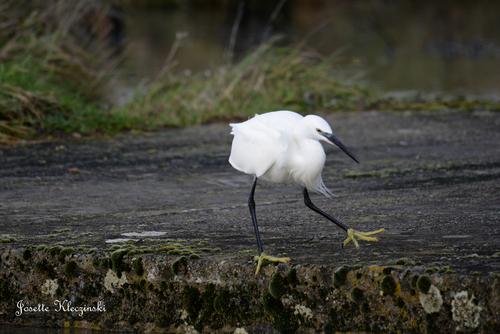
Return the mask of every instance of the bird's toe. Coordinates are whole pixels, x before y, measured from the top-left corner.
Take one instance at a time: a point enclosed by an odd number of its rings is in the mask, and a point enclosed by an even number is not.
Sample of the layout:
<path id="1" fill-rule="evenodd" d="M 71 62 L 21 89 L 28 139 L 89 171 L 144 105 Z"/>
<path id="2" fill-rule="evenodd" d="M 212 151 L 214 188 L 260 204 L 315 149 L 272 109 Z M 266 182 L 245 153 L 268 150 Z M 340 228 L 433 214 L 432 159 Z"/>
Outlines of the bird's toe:
<path id="1" fill-rule="evenodd" d="M 379 241 L 379 239 L 375 237 L 371 237 L 371 235 L 377 234 L 385 231 L 385 229 L 381 229 L 376 231 L 368 232 L 357 232 L 353 230 L 355 229 L 350 229 L 347 231 L 348 237 L 344 242 L 343 245 L 344 247 L 352 240 L 355 245 L 357 249 L 359 249 L 359 245 L 356 239 L 357 237 L 361 240 L 368 241 Z"/>
<path id="2" fill-rule="evenodd" d="M 263 251 L 260 256 L 255 256 L 254 260 L 257 261 L 257 269 L 255 275 L 257 277 L 260 270 L 264 262 L 264 260 L 271 262 L 287 263 L 288 262 L 292 259 L 288 258 L 283 258 L 266 255 Z"/>

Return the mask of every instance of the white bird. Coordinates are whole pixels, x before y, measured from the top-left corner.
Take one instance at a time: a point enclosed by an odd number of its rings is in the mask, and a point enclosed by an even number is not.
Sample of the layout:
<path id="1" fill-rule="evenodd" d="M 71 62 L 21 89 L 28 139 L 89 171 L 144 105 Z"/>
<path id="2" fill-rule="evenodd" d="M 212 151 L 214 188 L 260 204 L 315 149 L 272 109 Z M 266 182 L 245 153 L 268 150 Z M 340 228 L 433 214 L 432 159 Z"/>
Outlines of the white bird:
<path id="1" fill-rule="evenodd" d="M 257 276 L 264 259 L 276 262 L 288 262 L 290 258 L 279 258 L 265 255 L 260 237 L 255 209 L 254 193 L 258 179 L 276 183 L 294 181 L 302 187 L 305 205 L 309 208 L 333 222 L 347 232 L 348 238 L 344 241 L 343 246 L 347 245 L 352 239 L 358 249 L 359 247 L 355 237 L 369 241 L 378 241 L 378 239 L 368 236 L 385 231 L 384 229 L 372 232 L 356 232 L 314 205 L 309 196 L 309 190 L 329 196 L 332 194 L 323 183 L 321 173 L 325 163 L 326 157 L 321 141 L 336 145 L 345 153 L 355 161 L 359 163 L 355 156 L 334 136 L 328 123 L 321 117 L 314 115 L 303 116 L 291 111 L 277 111 L 258 115 L 242 123 L 231 123 L 233 139 L 229 162 L 236 169 L 247 174 L 254 175 L 254 179 L 249 198 L 248 203 L 255 231 L 259 251 L 257 271 Z"/>

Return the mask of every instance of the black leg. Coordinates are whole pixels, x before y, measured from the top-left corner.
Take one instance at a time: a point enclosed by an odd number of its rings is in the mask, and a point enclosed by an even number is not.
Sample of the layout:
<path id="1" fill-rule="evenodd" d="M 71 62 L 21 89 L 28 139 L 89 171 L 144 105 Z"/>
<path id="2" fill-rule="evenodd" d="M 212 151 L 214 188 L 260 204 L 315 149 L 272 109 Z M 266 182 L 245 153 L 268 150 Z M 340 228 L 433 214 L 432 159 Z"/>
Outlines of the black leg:
<path id="1" fill-rule="evenodd" d="M 303 191 L 304 201 L 305 205 L 312 210 L 320 214 L 334 223 L 347 232 L 349 228 L 345 225 L 336 219 L 326 213 L 314 205 L 309 196 L 307 188 L 303 187 Z"/>
<path id="2" fill-rule="evenodd" d="M 248 201 L 248 204 L 254 227 L 258 246 L 259 251 L 259 255 L 263 252 L 263 248 L 262 243 L 260 237 L 257 220 L 255 208 L 256 207 L 254 199 L 254 194 L 257 182 L 257 177 L 255 177 L 253 183 Z"/>

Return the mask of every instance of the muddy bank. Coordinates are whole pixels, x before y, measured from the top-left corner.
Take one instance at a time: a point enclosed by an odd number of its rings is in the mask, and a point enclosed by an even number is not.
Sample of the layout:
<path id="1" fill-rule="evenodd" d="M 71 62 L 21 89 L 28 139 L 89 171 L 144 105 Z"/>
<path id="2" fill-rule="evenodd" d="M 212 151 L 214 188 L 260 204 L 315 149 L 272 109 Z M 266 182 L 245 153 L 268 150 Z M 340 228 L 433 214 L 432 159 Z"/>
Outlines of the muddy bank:
<path id="1" fill-rule="evenodd" d="M 251 178 L 236 171 L 227 162 L 231 139 L 228 126 L 219 124 L 112 138 L 43 143 L 2 150 L 0 158 L 1 285 L 1 321 L 120 329 L 151 328 L 181 331 L 192 325 L 196 330 L 232 332 L 241 327 L 249 332 L 288 331 L 394 331 L 398 328 L 432 332 L 433 324 L 446 324 L 451 332 L 456 328 L 473 330 L 478 313 L 477 331 L 487 332 L 498 323 L 498 310 L 491 306 L 498 298 L 498 275 L 500 271 L 500 185 L 500 113 L 477 112 L 471 113 L 440 112 L 426 113 L 341 113 L 326 117 L 336 135 L 363 163 L 358 166 L 336 148 L 326 147 L 327 161 L 323 175 L 326 184 L 338 197 L 329 199 L 315 194 L 313 202 L 352 228 L 363 231 L 385 228 L 379 242 L 361 243 L 361 249 L 340 246 L 344 236 L 341 230 L 305 208 L 298 186 L 261 184 L 255 194 L 265 252 L 292 258 L 292 264 L 266 267 L 257 280 L 253 276 L 252 258 L 256 253 L 254 233 L 246 204 Z M 74 300 L 79 306 L 105 302 L 106 312 L 88 313 L 84 322 L 68 312 L 14 316 L 16 304 L 19 299 L 53 306 L 53 299 Z M 443 303 L 437 312 L 427 313 L 419 291 L 410 278 L 427 272 Z M 118 273 L 111 260 L 121 249 L 124 266 L 122 277 L 129 283 L 109 289 L 105 288 L 107 274 Z M 299 277 L 285 280 L 284 295 L 270 299 L 269 283 L 277 271 L 286 278 L 294 269 Z M 457 297 L 469 307 L 473 321 L 454 320 L 452 308 Z M 238 311 L 228 317 L 222 309 L 205 315 L 213 300 L 220 296 Z M 333 282 L 334 271 L 343 266 L 347 267 L 347 283 L 337 288 Z M 380 295 L 382 281 L 390 282 L 393 277 L 395 290 L 384 296 Z M 171 266 L 183 256 L 187 259 L 180 272 L 174 273 Z M 353 290 L 367 298 L 359 305 L 349 298 Z M 144 271 L 141 276 L 133 268 L 140 257 Z M 281 310 L 278 314 L 265 306 L 266 299 Z M 75 271 L 69 275 L 66 268 L 70 262 Z M 55 293 L 43 294 L 44 284 Z M 289 328 L 281 328 L 279 322 L 294 324 Z M 389 273 L 383 271 L 385 265 L 395 268 Z M 24 259 L 27 248 L 32 256 Z"/>

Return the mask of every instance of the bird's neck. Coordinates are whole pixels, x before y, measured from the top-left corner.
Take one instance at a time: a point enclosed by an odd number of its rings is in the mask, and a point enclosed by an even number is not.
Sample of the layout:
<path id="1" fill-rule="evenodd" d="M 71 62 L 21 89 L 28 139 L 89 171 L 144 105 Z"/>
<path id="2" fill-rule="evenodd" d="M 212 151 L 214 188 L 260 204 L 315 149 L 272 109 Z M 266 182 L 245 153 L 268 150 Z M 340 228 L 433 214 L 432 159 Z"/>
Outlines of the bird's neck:
<path id="1" fill-rule="evenodd" d="M 326 157 L 324 150 L 321 144 L 318 140 L 314 139 L 303 139 L 298 140 L 294 138 L 289 149 L 290 156 L 294 161 L 294 165 L 299 166 L 304 171 L 308 171 L 313 174 L 320 174 L 324 165 Z"/>

